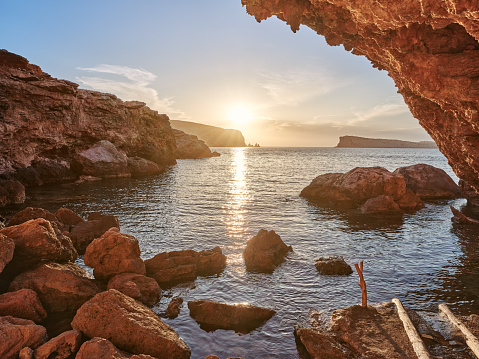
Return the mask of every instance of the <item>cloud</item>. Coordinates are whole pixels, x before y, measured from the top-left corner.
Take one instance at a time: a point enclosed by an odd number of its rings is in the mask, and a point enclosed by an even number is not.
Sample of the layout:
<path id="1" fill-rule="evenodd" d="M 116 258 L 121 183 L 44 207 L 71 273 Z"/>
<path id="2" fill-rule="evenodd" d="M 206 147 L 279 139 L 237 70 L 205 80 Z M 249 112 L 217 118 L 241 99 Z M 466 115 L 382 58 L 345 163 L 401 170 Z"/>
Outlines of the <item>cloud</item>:
<path id="1" fill-rule="evenodd" d="M 150 86 L 152 82 L 156 80 L 156 75 L 141 68 L 134 68 L 123 66 L 103 64 L 89 68 L 77 67 L 78 70 L 96 73 L 120 76 L 126 80 L 109 79 L 104 77 L 92 76 L 79 76 L 75 78 L 85 87 L 99 91 L 113 93 L 123 100 L 139 100 L 144 102 L 151 108 L 159 112 L 168 114 L 170 118 L 174 119 L 189 120 L 190 118 L 185 112 L 175 107 L 175 103 L 173 97 L 165 97 L 161 98 L 156 90 Z"/>
<path id="2" fill-rule="evenodd" d="M 352 119 L 347 122 L 348 125 L 355 125 L 372 120 L 381 119 L 405 114 L 411 112 L 400 96 L 396 96 L 398 97 L 391 98 L 386 102 L 375 106 L 365 111 L 357 112 L 353 115 L 356 117 Z"/>
<path id="3" fill-rule="evenodd" d="M 352 83 L 353 79 L 346 79 L 336 75 L 331 71 L 317 69 L 313 71 L 302 69 L 298 69 L 285 72 L 265 72 L 260 74 L 261 79 L 259 80 L 258 85 L 267 91 L 268 94 L 276 105 L 296 106 L 304 102 L 331 92 L 337 89 L 348 85 Z"/>

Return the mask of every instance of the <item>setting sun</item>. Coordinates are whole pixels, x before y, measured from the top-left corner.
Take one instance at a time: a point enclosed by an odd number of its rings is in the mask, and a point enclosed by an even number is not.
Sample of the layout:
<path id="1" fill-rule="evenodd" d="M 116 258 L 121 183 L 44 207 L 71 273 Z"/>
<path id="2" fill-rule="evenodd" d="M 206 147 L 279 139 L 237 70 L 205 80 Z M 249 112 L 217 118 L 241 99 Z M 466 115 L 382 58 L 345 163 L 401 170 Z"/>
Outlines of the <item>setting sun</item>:
<path id="1" fill-rule="evenodd" d="M 246 124 L 250 122 L 253 118 L 254 116 L 251 110 L 247 107 L 242 105 L 238 105 L 231 108 L 228 112 L 228 120 L 233 124 L 237 126 L 241 126 Z"/>

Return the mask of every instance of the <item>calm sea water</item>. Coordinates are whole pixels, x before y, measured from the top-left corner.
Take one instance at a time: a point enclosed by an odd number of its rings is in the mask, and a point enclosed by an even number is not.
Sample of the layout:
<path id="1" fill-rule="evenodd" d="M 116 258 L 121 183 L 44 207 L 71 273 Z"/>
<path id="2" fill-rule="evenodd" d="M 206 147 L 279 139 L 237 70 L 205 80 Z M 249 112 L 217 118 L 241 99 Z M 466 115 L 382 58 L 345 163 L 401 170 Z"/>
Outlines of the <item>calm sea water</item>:
<path id="1" fill-rule="evenodd" d="M 193 359 L 215 354 L 223 358 L 235 356 L 246 358 L 298 358 L 292 329 L 298 324 L 307 324 L 310 314 L 319 311 L 328 316 L 332 310 L 360 303 L 361 295 L 356 273 L 347 277 L 318 275 L 313 261 L 320 256 L 343 255 L 349 264 L 364 261 L 364 272 L 370 302 L 390 301 L 394 297 L 400 298 L 406 306 L 426 311 L 437 312 L 437 305 L 446 302 L 457 313 L 479 313 L 479 244 L 477 231 L 452 225 L 449 204 L 459 207 L 465 204 L 464 199 L 432 202 L 416 213 L 397 219 L 340 212 L 315 206 L 299 196 L 301 190 L 320 174 L 331 172 L 345 172 L 357 166 L 382 166 L 392 171 L 401 166 L 424 163 L 442 168 L 456 179 L 441 153 L 432 149 L 355 149 L 333 148 L 215 148 L 222 157 L 198 160 L 181 160 L 166 173 L 154 178 L 103 181 L 84 185 L 69 185 L 37 189 L 26 204 L 54 210 L 64 205 L 82 215 L 95 211 L 114 214 L 119 218 L 122 231 L 138 238 L 145 260 L 162 251 L 190 249 L 199 250 L 220 246 L 228 258 L 226 270 L 218 276 L 199 278 L 193 283 L 184 284 L 165 291 L 162 300 L 153 310 L 163 312 L 172 296 L 182 296 L 185 300 L 208 299 L 230 303 L 248 303 L 275 309 L 278 313 L 260 328 L 246 335 L 223 330 L 205 333 L 191 317 L 185 303 L 178 319 L 166 320 L 191 347 Z M 242 253 L 248 240 L 262 228 L 276 231 L 295 251 L 271 274 L 253 274 L 245 271 Z M 5 215 L 20 207 L 12 207 L 2 210 Z"/>

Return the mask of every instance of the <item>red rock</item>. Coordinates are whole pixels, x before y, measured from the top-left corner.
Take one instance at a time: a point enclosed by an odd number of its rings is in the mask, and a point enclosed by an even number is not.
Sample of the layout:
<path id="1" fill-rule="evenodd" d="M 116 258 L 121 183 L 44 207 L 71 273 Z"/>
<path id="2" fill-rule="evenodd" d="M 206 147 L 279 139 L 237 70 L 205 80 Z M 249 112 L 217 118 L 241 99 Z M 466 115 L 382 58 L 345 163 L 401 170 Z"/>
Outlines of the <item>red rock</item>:
<path id="1" fill-rule="evenodd" d="M 65 208 L 60 208 L 55 212 L 55 216 L 66 226 L 74 226 L 82 222 L 84 222 L 84 219 L 69 209 Z"/>
<path id="2" fill-rule="evenodd" d="M 19 204 L 25 202 L 25 188 L 23 184 L 18 181 L 12 180 L 0 180 L 0 207 L 5 206 L 8 204 Z"/>
<path id="3" fill-rule="evenodd" d="M 177 317 L 179 315 L 180 311 L 181 304 L 183 303 L 183 299 L 180 297 L 176 297 L 171 300 L 168 306 L 165 314 L 167 318 L 173 319 Z"/>
<path id="4" fill-rule="evenodd" d="M 361 212 L 364 214 L 402 214 L 404 213 L 401 209 L 397 202 L 390 196 L 386 195 L 380 195 L 373 198 L 368 199 L 360 208 Z"/>
<path id="5" fill-rule="evenodd" d="M 211 151 L 204 141 L 200 140 L 197 136 L 185 133 L 185 132 L 175 129 L 172 131 L 174 132 L 177 146 L 176 158 L 181 159 L 194 159 L 211 157 L 215 156 Z"/>
<path id="6" fill-rule="evenodd" d="M 111 342 L 106 339 L 95 337 L 82 345 L 75 359 L 140 359 L 157 359 L 149 355 L 139 354 L 141 355 L 134 355 L 120 350 L 115 347 Z"/>
<path id="7" fill-rule="evenodd" d="M 0 233 L 0 273 L 1 273 L 7 264 L 12 260 L 14 252 L 15 247 L 15 243 L 13 240 L 6 236 Z"/>
<path id="8" fill-rule="evenodd" d="M 218 356 L 214 355 L 209 355 L 204 358 L 206 359 L 220 359 Z"/>
<path id="9" fill-rule="evenodd" d="M 73 311 L 78 309 L 84 303 L 102 290 L 98 285 L 83 268 L 73 263 L 60 264 L 51 262 L 42 264 L 30 271 L 21 274 L 16 277 L 10 285 L 9 290 L 14 291 L 26 288 L 34 290 L 38 295 L 45 309 L 49 312 Z"/>
<path id="10" fill-rule="evenodd" d="M 93 273 L 96 279 L 107 280 L 120 273 L 135 273 L 144 275 L 146 272 L 144 263 L 140 256 L 140 250 L 138 240 L 134 237 L 130 235 L 121 233 L 118 228 L 111 228 L 100 237 L 92 241 L 87 248 L 83 259 L 86 265 L 94 269 Z"/>
<path id="11" fill-rule="evenodd" d="M 88 245 L 96 238 L 101 237 L 105 232 L 114 227 L 119 229 L 120 228 L 118 220 L 114 215 L 104 215 L 97 213 L 99 214 L 90 215 L 87 221 L 80 222 L 73 227 L 69 235 L 78 253 L 84 254 Z"/>
<path id="12" fill-rule="evenodd" d="M 81 332 L 76 330 L 72 330 L 63 333 L 56 337 L 51 339 L 47 342 L 36 349 L 35 349 L 34 353 L 35 359 L 64 359 L 69 358 L 72 354 L 77 352 L 80 347 L 82 336 Z"/>
<path id="13" fill-rule="evenodd" d="M 128 273 L 121 273 L 110 279 L 107 286 L 107 289 L 115 289 L 126 295 L 130 296 L 134 299 L 139 301 L 148 306 L 152 306 L 158 302 L 161 297 L 161 290 L 157 282 L 153 279 L 140 274 Z"/>
<path id="14" fill-rule="evenodd" d="M 196 320 L 205 330 L 226 329 L 246 333 L 258 327 L 271 318 L 276 312 L 270 309 L 258 307 L 247 304 L 228 304 L 204 300 L 188 301 L 188 307 L 190 311 L 190 316 Z"/>
<path id="15" fill-rule="evenodd" d="M 191 353 L 188 347 L 170 326 L 161 321 L 153 311 L 131 298 L 115 290 L 112 289 L 98 294 L 83 305 L 77 312 L 72 322 L 72 327 L 79 330 L 90 338 L 99 337 L 108 338 L 117 348 L 136 354 L 147 354 L 160 359 L 176 358 L 180 359 L 189 358 Z"/>
<path id="16" fill-rule="evenodd" d="M 25 267 L 44 260 L 51 260 L 60 262 L 73 261 L 77 259 L 77 253 L 69 238 L 62 236 L 58 237 L 50 222 L 42 218 L 39 218 L 34 220 L 30 220 L 19 225 L 7 227 L 1 230 L 0 233 L 12 239 L 15 243 L 15 250 L 12 265 L 15 261 L 16 265 Z"/>
<path id="17" fill-rule="evenodd" d="M 443 170 L 427 164 L 417 164 L 411 166 L 403 167 L 396 169 L 393 174 L 404 176 L 407 188 L 409 189 L 422 199 L 426 199 L 457 198 L 461 196 L 461 190 L 451 177 Z"/>
<path id="18" fill-rule="evenodd" d="M 319 273 L 327 275 L 348 275 L 353 273 L 351 266 L 347 264 L 342 256 L 332 256 L 328 257 L 322 257 L 318 258 L 315 262 L 315 266 Z"/>
<path id="19" fill-rule="evenodd" d="M 456 223 L 461 224 L 479 225 L 479 221 L 468 217 L 452 206 L 450 206 L 450 208 L 453 214 L 453 216 L 451 220 Z"/>
<path id="20" fill-rule="evenodd" d="M 36 208 L 28 207 L 12 216 L 7 225 L 7 226 L 11 226 L 18 225 L 33 219 L 42 218 L 47 220 L 51 222 L 57 222 L 61 226 L 63 225 L 58 218 L 52 213 L 47 210 L 40 208 Z"/>
<path id="21" fill-rule="evenodd" d="M 17 318 L 10 316 L 0 317 L 0 358 L 5 359 L 12 359 L 17 358 L 20 351 L 25 347 L 35 348 L 42 344 L 45 340 L 47 335 L 46 330 L 44 327 L 37 325 L 32 321 L 24 319 Z"/>
<path id="22" fill-rule="evenodd" d="M 389 196 L 399 205 L 403 205 L 405 210 L 422 207 L 422 201 L 408 190 L 403 176 L 396 176 L 384 168 L 380 167 L 358 167 L 344 174 L 334 173 L 321 175 L 315 178 L 310 185 L 302 190 L 301 196 L 319 204 L 342 208 L 357 208 L 364 204 L 367 200 L 381 196 Z"/>
<path id="23" fill-rule="evenodd" d="M 288 252 L 292 250 L 291 246 L 287 246 L 277 234 L 273 231 L 269 231 L 262 229 L 253 238 L 248 241 L 243 256 L 245 261 L 246 269 L 249 271 L 262 272 L 272 272 L 275 268 L 278 265 L 283 261 Z"/>
<path id="24" fill-rule="evenodd" d="M 130 177 L 131 174 L 128 168 L 127 160 L 127 156 L 124 152 L 117 149 L 110 141 L 104 140 L 98 142 L 90 148 L 74 156 L 71 166 L 72 170 L 81 175 L 93 176 L 103 178 Z"/>
<path id="25" fill-rule="evenodd" d="M 19 358 L 20 359 L 34 359 L 34 352 L 31 348 L 27 347 L 25 347 L 20 351 L 18 356 Z"/>
<path id="26" fill-rule="evenodd" d="M 137 177 L 150 176 L 158 174 L 162 171 L 157 164 L 153 162 L 140 157 L 128 157 L 127 162 L 128 168 L 130 172 L 132 177 Z"/>
<path id="27" fill-rule="evenodd" d="M 222 272 L 226 265 L 226 256 L 222 254 L 221 248 L 216 247 L 211 250 L 207 250 L 198 252 L 192 250 L 176 251 L 159 253 L 152 258 L 144 261 L 148 276 L 153 278 L 157 281 L 159 285 L 165 287 L 179 283 L 184 282 L 192 281 L 196 279 L 198 275 L 204 276 L 218 274 Z"/>
<path id="28" fill-rule="evenodd" d="M 0 295 L 0 316 L 13 316 L 19 318 L 28 319 L 38 323 L 42 322 L 47 316 L 47 314 L 36 292 L 30 289 L 21 289 L 13 292 L 8 292 Z"/>
<path id="29" fill-rule="evenodd" d="M 341 344 L 337 338 L 330 334 L 321 333 L 314 329 L 310 328 L 295 328 L 295 337 L 299 339 L 311 359 L 321 359 L 325 358 L 338 359 L 350 359 L 354 358 L 353 353 Z"/>

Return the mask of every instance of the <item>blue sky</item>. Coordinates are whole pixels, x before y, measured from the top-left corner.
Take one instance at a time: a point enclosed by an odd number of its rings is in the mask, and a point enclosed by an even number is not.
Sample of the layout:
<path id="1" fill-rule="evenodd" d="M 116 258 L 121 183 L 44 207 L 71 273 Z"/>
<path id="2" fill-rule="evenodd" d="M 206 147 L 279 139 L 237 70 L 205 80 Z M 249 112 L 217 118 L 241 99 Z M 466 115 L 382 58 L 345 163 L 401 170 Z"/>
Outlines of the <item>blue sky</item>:
<path id="1" fill-rule="evenodd" d="M 114 93 L 124 100 L 138 99 L 173 119 L 180 119 L 242 130 L 248 142 L 274 146 L 335 146 L 340 135 L 354 135 L 419 141 L 431 139 L 410 113 L 386 72 L 374 69 L 366 59 L 346 52 L 343 47 L 331 47 L 310 29 L 303 27 L 295 34 L 281 20 L 271 18 L 259 24 L 242 8 L 240 0 L 183 0 L 173 1 L 159 0 L 123 1 L 119 0 L 85 1 L 80 2 L 4 0 L 0 6 L 0 47 L 23 56 L 55 77 L 77 82 L 83 88 Z"/>

